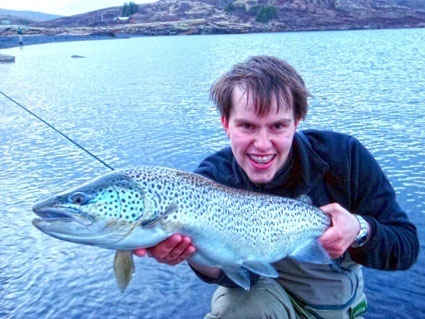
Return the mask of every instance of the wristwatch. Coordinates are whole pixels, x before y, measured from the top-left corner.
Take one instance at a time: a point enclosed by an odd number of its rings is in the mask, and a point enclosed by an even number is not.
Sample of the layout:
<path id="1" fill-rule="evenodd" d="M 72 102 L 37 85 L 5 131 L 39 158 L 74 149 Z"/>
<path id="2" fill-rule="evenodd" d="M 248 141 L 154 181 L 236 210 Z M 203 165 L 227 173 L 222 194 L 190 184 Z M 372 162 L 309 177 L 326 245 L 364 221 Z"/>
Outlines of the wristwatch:
<path id="1" fill-rule="evenodd" d="M 354 215 L 357 219 L 360 225 L 360 230 L 351 246 L 353 248 L 357 248 L 362 247 L 365 243 L 368 236 L 368 232 L 367 223 L 363 217 L 359 215 L 355 214 Z"/>

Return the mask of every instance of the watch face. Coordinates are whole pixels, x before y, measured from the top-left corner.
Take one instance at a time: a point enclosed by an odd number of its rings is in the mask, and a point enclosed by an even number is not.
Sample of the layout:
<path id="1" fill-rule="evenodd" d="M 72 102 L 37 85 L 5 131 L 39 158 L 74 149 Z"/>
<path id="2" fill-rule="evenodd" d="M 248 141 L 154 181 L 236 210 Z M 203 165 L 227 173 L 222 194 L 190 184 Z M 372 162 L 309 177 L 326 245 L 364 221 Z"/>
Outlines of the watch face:
<path id="1" fill-rule="evenodd" d="M 364 245 L 368 235 L 367 228 L 367 224 L 363 217 L 359 216 L 360 215 L 355 215 L 358 220 L 360 224 L 360 229 L 359 233 L 355 239 L 355 240 L 352 246 L 353 248 L 357 248 L 362 246 Z"/>
<path id="2" fill-rule="evenodd" d="M 367 237 L 367 233 L 365 233 L 361 235 L 362 236 L 358 238 L 358 245 L 361 246 L 363 245 Z"/>

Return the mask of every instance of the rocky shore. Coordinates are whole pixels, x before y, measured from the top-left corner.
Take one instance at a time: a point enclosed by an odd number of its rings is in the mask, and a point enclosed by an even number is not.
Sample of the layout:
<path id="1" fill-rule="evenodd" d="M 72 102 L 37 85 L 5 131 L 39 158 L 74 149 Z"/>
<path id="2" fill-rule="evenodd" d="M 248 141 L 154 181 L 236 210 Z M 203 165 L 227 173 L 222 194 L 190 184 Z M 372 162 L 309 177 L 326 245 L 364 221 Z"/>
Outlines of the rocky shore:
<path id="1" fill-rule="evenodd" d="M 0 36 L 0 49 L 5 49 L 14 47 L 31 45 L 48 43 L 57 42 L 80 41 L 91 40 L 101 40 L 108 39 L 121 38 L 125 35 L 116 36 L 106 35 L 93 35 L 89 34 L 85 35 L 47 35 L 42 34 L 38 35 L 33 35 L 23 36 L 22 41 L 22 45 L 19 41 L 19 37 L 11 35 L 9 36 Z"/>
<path id="2" fill-rule="evenodd" d="M 23 45 L 28 45 L 52 42 L 108 39 L 135 36 L 199 35 L 299 31 L 373 29 L 394 28 L 425 28 L 425 5 L 420 0 L 406 0 L 402 6 L 398 0 L 341 0 L 311 1 L 303 0 L 269 1 L 266 7 L 263 2 L 246 0 L 228 1 L 201 0 L 195 1 L 160 0 L 153 3 L 138 6 L 138 11 L 125 19 L 120 18 L 122 7 L 108 8 L 78 15 L 32 24 L 22 29 Z M 19 46 L 19 37 L 17 33 L 17 26 L 0 27 L 0 49 Z M 258 21 L 259 13 L 265 7 L 275 12 L 264 21 Z M 229 3 L 233 4 L 230 8 Z"/>

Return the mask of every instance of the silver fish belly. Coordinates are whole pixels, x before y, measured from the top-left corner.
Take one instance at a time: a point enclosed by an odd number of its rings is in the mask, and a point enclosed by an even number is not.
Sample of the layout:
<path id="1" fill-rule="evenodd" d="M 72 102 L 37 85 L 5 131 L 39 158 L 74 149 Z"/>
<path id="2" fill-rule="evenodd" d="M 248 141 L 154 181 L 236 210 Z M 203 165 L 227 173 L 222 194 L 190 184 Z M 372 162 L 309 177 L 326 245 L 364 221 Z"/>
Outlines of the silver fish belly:
<path id="1" fill-rule="evenodd" d="M 116 256 L 115 271 L 121 291 L 125 289 L 131 279 L 133 266 L 131 254 L 122 252 L 145 247 L 152 247 L 172 235 L 177 233 L 191 237 L 193 244 L 197 250 L 190 260 L 201 265 L 221 268 L 234 282 L 245 289 L 250 288 L 249 271 L 265 276 L 277 277 L 277 272 L 271 264 L 286 257 L 290 257 L 303 261 L 315 263 L 331 263 L 330 257 L 316 239 L 330 226 L 330 218 L 319 209 L 304 202 L 292 199 L 255 193 L 226 187 L 196 174 L 160 167 L 145 166 L 137 168 L 115 171 L 99 177 L 86 183 L 37 203 L 33 207 L 34 212 L 41 217 L 33 220 L 34 226 L 48 235 L 62 240 L 116 250 L 123 256 Z"/>

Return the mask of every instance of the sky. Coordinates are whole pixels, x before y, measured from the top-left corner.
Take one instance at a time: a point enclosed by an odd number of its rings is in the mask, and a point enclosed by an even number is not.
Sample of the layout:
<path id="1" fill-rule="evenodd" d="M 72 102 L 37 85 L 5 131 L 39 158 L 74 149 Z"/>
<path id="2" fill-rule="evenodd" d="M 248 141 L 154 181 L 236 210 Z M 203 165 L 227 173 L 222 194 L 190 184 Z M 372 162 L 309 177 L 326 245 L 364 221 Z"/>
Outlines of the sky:
<path id="1" fill-rule="evenodd" d="M 0 9 L 19 10 L 25 10 L 66 16 L 83 13 L 109 7 L 122 6 L 125 2 L 129 3 L 131 0 L 0 0 Z M 137 4 L 155 2 L 155 0 L 139 0 L 134 2 Z"/>

